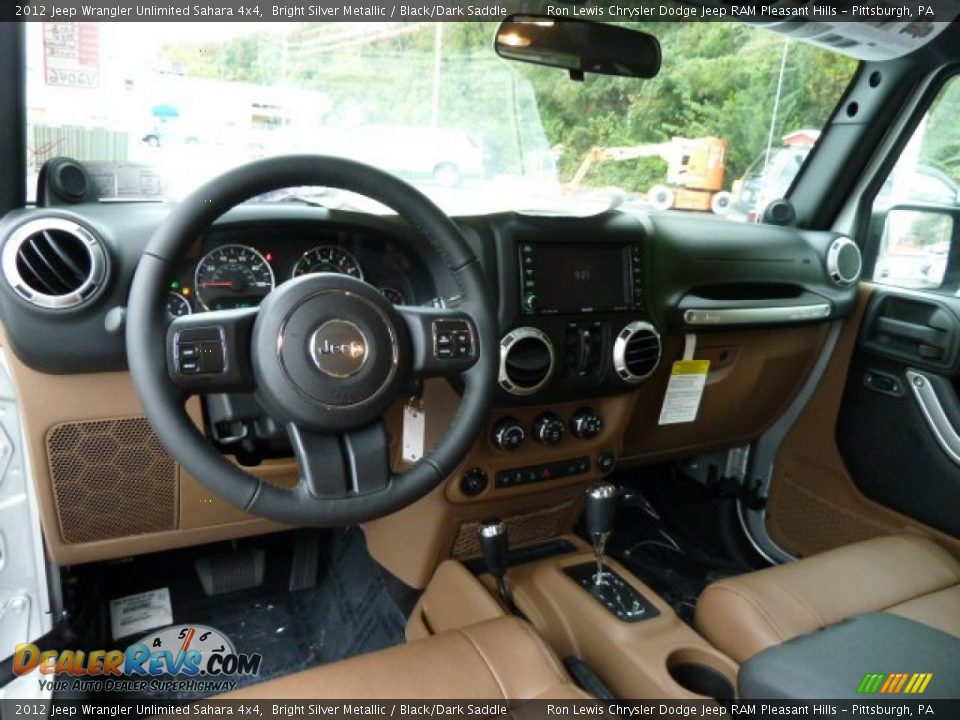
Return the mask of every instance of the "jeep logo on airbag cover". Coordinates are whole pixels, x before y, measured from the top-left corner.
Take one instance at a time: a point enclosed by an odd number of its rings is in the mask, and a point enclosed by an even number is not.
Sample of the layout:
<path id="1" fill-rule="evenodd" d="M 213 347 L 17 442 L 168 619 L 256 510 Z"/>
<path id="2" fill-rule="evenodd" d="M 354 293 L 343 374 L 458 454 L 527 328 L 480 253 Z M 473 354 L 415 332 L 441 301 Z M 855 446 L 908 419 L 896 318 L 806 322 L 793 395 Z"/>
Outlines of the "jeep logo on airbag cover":
<path id="1" fill-rule="evenodd" d="M 343 320 L 330 320 L 321 325 L 312 335 L 309 342 L 311 357 L 319 370 L 329 376 L 336 378 L 347 378 L 358 372 L 365 364 L 369 353 L 367 340 L 356 324 Z"/>

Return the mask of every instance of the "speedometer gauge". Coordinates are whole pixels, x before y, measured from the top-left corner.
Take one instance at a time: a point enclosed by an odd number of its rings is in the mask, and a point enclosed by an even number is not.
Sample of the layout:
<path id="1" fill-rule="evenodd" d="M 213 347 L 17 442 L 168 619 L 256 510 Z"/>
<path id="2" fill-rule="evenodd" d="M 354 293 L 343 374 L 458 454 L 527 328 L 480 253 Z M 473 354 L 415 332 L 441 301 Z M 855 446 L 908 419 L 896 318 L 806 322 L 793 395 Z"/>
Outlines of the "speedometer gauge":
<path id="1" fill-rule="evenodd" d="M 347 275 L 363 280 L 363 273 L 361 267 L 354 256 L 341 248 L 331 245 L 326 245 L 313 248 L 304 253 L 299 259 L 293 269 L 293 277 L 315 273 L 327 272 Z"/>
<path id="2" fill-rule="evenodd" d="M 198 264 L 195 275 L 196 298 L 206 310 L 220 310 L 256 306 L 274 288 L 275 282 L 272 268 L 261 254 L 252 248 L 244 245 L 223 245 L 207 253 Z"/>

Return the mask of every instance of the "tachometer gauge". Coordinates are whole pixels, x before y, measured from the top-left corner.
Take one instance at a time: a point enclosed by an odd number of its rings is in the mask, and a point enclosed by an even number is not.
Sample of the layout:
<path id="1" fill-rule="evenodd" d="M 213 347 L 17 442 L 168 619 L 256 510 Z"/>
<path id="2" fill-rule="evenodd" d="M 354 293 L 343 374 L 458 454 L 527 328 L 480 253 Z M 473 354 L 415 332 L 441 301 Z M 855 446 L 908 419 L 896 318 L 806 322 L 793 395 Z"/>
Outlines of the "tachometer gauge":
<path id="1" fill-rule="evenodd" d="M 272 268 L 263 256 L 251 247 L 240 245 L 223 245 L 209 252 L 200 260 L 195 273 L 196 296 L 200 304 L 207 310 L 218 310 L 256 306 L 274 288 L 275 282 Z"/>
<path id="2" fill-rule="evenodd" d="M 386 299 L 396 306 L 401 306 L 406 304 L 406 298 L 402 292 L 392 287 L 383 287 L 379 289 Z"/>
<path id="3" fill-rule="evenodd" d="M 326 272 L 348 275 L 363 280 L 363 273 L 361 267 L 354 256 L 341 248 L 331 245 L 326 245 L 313 248 L 304 253 L 299 259 L 293 269 L 293 277 L 315 273 Z"/>
<path id="4" fill-rule="evenodd" d="M 188 300 L 182 294 L 170 291 L 166 301 L 167 314 L 172 317 L 178 317 L 188 315 L 192 313 L 192 309 Z"/>

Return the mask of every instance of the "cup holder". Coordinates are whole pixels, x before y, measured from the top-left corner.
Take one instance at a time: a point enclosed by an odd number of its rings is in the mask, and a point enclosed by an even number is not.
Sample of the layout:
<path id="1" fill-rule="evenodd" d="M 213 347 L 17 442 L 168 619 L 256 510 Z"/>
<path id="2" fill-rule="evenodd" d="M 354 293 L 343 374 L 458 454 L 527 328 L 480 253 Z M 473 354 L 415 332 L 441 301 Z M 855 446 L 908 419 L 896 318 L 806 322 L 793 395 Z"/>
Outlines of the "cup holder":
<path id="1" fill-rule="evenodd" d="M 683 649 L 672 652 L 667 661 L 667 668 L 672 680 L 691 693 L 711 698 L 718 701 L 732 701 L 736 698 L 734 685 L 725 673 L 716 667 L 717 661 L 710 653 L 696 649 Z"/>

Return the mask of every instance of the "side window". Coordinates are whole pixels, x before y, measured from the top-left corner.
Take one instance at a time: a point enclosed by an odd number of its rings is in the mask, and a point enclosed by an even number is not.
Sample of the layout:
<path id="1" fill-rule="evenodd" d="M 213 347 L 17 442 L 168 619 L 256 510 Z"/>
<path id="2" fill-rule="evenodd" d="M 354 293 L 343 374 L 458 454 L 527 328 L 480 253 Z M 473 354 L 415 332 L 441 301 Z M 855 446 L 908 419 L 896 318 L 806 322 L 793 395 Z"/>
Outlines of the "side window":
<path id="1" fill-rule="evenodd" d="M 909 288 L 956 292 L 957 283 L 950 280 L 952 257 L 960 253 L 960 123 L 960 76 L 946 84 L 917 128 L 873 202 L 871 241 L 878 244 L 873 276 L 875 282 Z"/>

